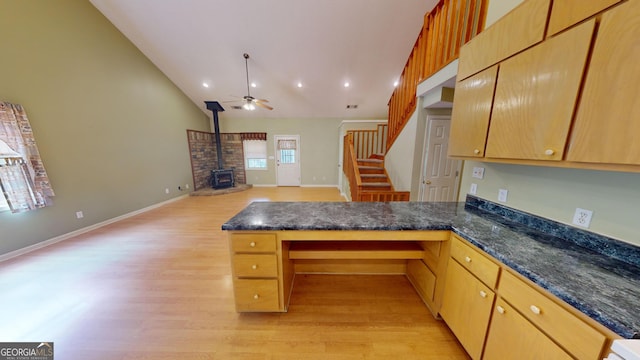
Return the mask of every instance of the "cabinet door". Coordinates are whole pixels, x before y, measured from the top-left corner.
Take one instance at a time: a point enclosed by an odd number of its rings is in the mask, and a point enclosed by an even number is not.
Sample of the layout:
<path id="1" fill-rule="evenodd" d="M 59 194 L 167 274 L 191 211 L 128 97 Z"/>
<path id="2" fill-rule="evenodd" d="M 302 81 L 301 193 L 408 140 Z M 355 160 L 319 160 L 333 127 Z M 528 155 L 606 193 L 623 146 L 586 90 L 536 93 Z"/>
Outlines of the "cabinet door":
<path id="1" fill-rule="evenodd" d="M 548 32 L 551 35 L 555 34 L 595 14 L 622 0 L 563 0 L 561 1 L 554 1 L 548 27 L 549 27 Z"/>
<path id="2" fill-rule="evenodd" d="M 594 30 L 595 21 L 591 20 L 501 63 L 487 142 L 486 157 L 517 159 L 550 160 L 559 160 L 563 158 L 564 150 Z"/>
<path id="3" fill-rule="evenodd" d="M 448 156 L 477 157 L 483 157 L 491 110 L 497 74 L 497 65 L 474 76 L 457 83 L 455 91 L 448 150 Z"/>
<path id="4" fill-rule="evenodd" d="M 534 360 L 540 359 L 549 360 L 566 360 L 573 359 L 558 346 L 503 300 L 499 299 L 496 304 L 490 328 L 483 360 L 525 360 L 529 359 Z"/>
<path id="5" fill-rule="evenodd" d="M 640 102 L 637 97 L 640 92 L 640 67 L 638 63 L 640 54 L 640 1 L 628 1 L 604 14 L 600 25 L 573 130 L 567 160 L 581 162 L 624 164 L 640 165 L 640 143 L 636 139 L 640 132 Z"/>
<path id="6" fill-rule="evenodd" d="M 450 259 L 447 270 L 443 301 L 440 314 L 472 359 L 480 359 L 494 299 L 495 293 L 472 275 L 454 260 Z"/>

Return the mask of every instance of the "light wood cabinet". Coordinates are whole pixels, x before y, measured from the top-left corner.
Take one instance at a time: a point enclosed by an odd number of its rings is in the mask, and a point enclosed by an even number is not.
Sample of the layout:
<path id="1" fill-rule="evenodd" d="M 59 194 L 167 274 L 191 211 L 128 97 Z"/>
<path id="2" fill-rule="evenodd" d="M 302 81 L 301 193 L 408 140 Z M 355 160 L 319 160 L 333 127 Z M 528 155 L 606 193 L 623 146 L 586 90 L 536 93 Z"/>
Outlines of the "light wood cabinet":
<path id="1" fill-rule="evenodd" d="M 600 359 L 608 341 L 618 336 L 603 328 L 565 303 L 514 272 L 455 234 L 452 234 L 449 263 L 447 269 L 443 299 L 440 314 L 472 359 L 500 360 L 507 359 Z"/>
<path id="2" fill-rule="evenodd" d="M 486 278 L 486 271 L 489 260 L 478 252 L 463 244 L 461 240 L 456 237 L 452 237 L 451 258 L 447 267 L 445 286 L 440 314 L 472 359 L 480 359 L 488 326 L 495 295 L 494 291 L 477 278 L 473 269 L 479 269 L 479 275 Z M 466 267 L 458 263 L 460 258 L 465 265 L 475 264 L 473 267 Z M 495 279 L 497 279 L 498 265 L 491 263 L 496 269 Z"/>
<path id="3" fill-rule="evenodd" d="M 232 270 L 236 309 L 239 312 L 267 312 L 284 311 L 280 297 L 280 278 L 278 268 L 279 258 L 278 256 L 276 234 L 272 233 L 232 233 L 230 237 L 230 242 Z"/>
<path id="4" fill-rule="evenodd" d="M 548 31 L 549 35 L 555 34 L 613 5 L 622 0 L 562 0 L 562 1 L 553 1 L 551 16 L 549 22 Z"/>
<path id="5" fill-rule="evenodd" d="M 502 299 L 498 299 L 494 310 L 483 359 L 488 360 L 535 360 L 539 359 L 550 360 L 569 360 L 573 358 L 564 351 L 556 344 Z"/>
<path id="6" fill-rule="evenodd" d="M 508 57 L 521 51 L 543 40 L 551 0 L 527 0 L 491 26 L 479 34 L 471 41 L 461 47 L 460 52 L 458 70 L 458 80 L 464 79 L 503 60 Z"/>
<path id="7" fill-rule="evenodd" d="M 606 337 L 601 333 L 587 325 L 580 319 L 563 308 L 546 295 L 541 293 L 514 275 L 509 272 L 503 272 L 498 291 L 502 297 L 531 322 L 578 359 L 598 359 L 606 341 Z"/>
<path id="8" fill-rule="evenodd" d="M 486 156 L 497 158 L 544 160 L 562 160 L 575 105 L 595 26 L 595 20 L 591 20 L 540 44 L 501 63 L 496 88 L 486 148 Z"/>
<path id="9" fill-rule="evenodd" d="M 569 161 L 593 163 L 640 165 L 640 144 L 637 140 L 637 136 L 640 132 L 640 102 L 637 97 L 640 92 L 640 67 L 637 60 L 640 59 L 640 1 L 633 0 L 622 4 L 604 13 L 599 29 L 576 118 L 567 158 Z"/>
<path id="10" fill-rule="evenodd" d="M 498 68 L 496 65 L 478 74 L 457 83 L 455 91 L 455 105 L 452 110 L 452 118 L 448 151 L 448 156 L 476 157 L 483 158 L 485 149 L 486 139 L 489 123 Z"/>

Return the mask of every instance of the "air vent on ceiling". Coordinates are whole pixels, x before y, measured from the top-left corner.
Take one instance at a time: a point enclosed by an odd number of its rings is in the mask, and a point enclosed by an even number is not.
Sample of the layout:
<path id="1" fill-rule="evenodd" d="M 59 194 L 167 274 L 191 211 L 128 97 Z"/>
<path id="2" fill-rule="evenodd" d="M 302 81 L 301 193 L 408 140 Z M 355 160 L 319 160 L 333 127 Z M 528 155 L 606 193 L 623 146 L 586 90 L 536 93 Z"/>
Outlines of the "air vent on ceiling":
<path id="1" fill-rule="evenodd" d="M 354 104 L 348 104 L 346 107 L 346 109 L 357 109 L 358 107 L 358 105 Z"/>
<path id="2" fill-rule="evenodd" d="M 239 106 L 235 105 L 230 107 L 233 109 L 236 110 L 241 110 L 243 109 L 242 106 Z"/>

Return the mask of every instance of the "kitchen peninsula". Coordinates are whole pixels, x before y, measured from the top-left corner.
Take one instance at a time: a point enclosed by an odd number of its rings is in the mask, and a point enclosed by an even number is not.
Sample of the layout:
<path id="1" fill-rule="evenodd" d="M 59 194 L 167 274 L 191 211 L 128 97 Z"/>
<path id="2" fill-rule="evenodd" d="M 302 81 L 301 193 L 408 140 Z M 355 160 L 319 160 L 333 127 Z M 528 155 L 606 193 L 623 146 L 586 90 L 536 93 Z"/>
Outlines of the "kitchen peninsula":
<path id="1" fill-rule="evenodd" d="M 476 274 L 474 267 L 486 258 L 495 271 L 492 281 L 485 282 L 496 300 L 489 308 L 504 312 L 503 300 L 518 310 L 518 300 L 508 290 L 513 287 L 518 288 L 517 294 L 525 291 L 544 296 L 543 301 L 551 301 L 541 310 L 531 304 L 531 310 L 543 315 L 550 314 L 555 307 L 570 315 L 569 322 L 576 320 L 594 334 L 595 351 L 603 351 L 605 343 L 615 338 L 637 338 L 640 333 L 640 250 L 628 244 L 512 209 L 470 195 L 465 203 L 428 203 L 406 202 L 388 203 L 254 202 L 221 226 L 229 233 L 237 311 L 286 311 L 295 273 L 405 273 L 433 314 L 437 315 L 447 298 L 444 290 L 448 263 L 458 263 L 485 283 L 484 277 Z M 557 343 L 563 344 L 563 329 L 557 336 L 553 318 L 549 326 L 522 310 L 522 314 Z M 580 357 L 579 349 L 573 352 L 573 344 L 563 345 L 566 352 Z"/>

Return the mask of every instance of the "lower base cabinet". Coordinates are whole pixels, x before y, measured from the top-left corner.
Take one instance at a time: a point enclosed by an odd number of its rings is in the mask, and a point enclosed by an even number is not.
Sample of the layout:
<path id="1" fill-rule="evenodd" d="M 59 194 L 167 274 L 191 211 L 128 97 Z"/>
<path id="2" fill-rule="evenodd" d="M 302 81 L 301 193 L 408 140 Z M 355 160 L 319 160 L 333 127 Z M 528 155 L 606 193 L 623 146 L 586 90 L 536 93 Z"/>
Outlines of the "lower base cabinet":
<path id="1" fill-rule="evenodd" d="M 532 360 L 536 359 L 553 360 L 569 360 L 573 358 L 551 340 L 503 300 L 499 299 L 496 303 L 494 310 L 483 359 L 488 360 Z"/>
<path id="2" fill-rule="evenodd" d="M 495 295 L 493 291 L 485 285 L 456 261 L 451 258 L 447 267 L 446 282 L 440 314 L 472 359 L 477 360 L 481 358 L 485 337 L 489 323 L 490 317 Z"/>
<path id="3" fill-rule="evenodd" d="M 440 314 L 472 359 L 477 360 L 524 360 L 528 359 L 561 360 L 567 359 L 594 360 L 602 359 L 608 342 L 620 337 L 581 315 L 566 304 L 498 262 L 456 235 L 452 235 L 451 256 L 448 263 Z"/>

